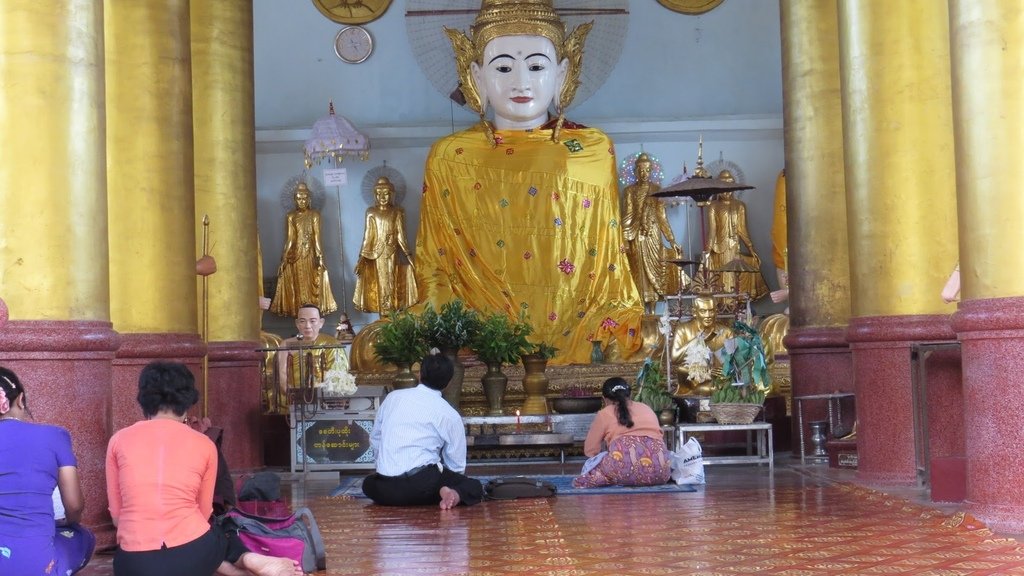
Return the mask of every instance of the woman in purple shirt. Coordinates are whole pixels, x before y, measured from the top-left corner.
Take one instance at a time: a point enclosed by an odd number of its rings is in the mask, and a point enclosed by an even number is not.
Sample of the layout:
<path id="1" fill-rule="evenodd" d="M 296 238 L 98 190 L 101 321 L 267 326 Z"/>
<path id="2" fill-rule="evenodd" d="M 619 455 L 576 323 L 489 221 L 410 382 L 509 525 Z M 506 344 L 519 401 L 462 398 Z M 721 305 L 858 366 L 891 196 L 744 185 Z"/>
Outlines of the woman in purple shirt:
<path id="1" fill-rule="evenodd" d="M 32 416 L 27 407 L 25 391 L 17 376 L 9 370 L 0 366 L 0 574 L 24 576 L 73 574 L 85 566 L 92 554 L 95 543 L 94 535 L 76 524 L 81 517 L 84 501 L 69 433 L 61 427 L 30 422 Z M 59 491 L 66 518 L 60 524 L 55 520 L 53 497 L 55 486 Z"/>

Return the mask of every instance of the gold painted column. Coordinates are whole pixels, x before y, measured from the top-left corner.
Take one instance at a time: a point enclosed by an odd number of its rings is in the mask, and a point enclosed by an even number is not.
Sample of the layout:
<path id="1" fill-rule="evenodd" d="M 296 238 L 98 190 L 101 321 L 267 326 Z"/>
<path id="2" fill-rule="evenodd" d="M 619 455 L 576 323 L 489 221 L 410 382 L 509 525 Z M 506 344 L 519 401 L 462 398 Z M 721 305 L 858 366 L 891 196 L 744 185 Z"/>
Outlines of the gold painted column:
<path id="1" fill-rule="evenodd" d="M 233 433 L 225 437 L 223 447 L 232 469 L 262 466 L 261 432 L 259 428 L 261 379 L 260 328 L 262 314 L 258 306 L 257 237 L 253 55 L 253 20 L 251 0 L 191 0 L 191 41 L 195 166 L 196 236 L 202 239 L 204 214 L 210 217 L 208 243 L 219 270 L 207 278 L 205 307 L 203 281 L 199 281 L 200 322 L 208 309 L 209 396 L 208 403 L 210 418 Z"/>
<path id="2" fill-rule="evenodd" d="M 104 30 L 106 62 L 107 147 L 111 319 L 124 340 L 115 363 L 114 394 L 114 429 L 136 422 L 141 413 L 134 399 L 138 373 L 144 365 L 154 360 L 186 361 L 199 376 L 204 347 L 198 335 L 196 318 L 194 196 L 189 16 L 189 0 L 104 0 Z"/>
<path id="3" fill-rule="evenodd" d="M 1018 420 L 1024 411 L 1024 397 L 1018 391 L 1024 371 L 1024 267 L 1020 266 L 1021 224 L 1024 219 L 1024 197 L 1019 189 L 1024 179 L 1024 140 L 1024 89 L 1019 80 L 1024 74 L 1024 15 L 1017 0 L 950 0 L 950 10 L 953 104 L 957 170 L 962 300 L 953 322 L 962 348 L 964 399 L 963 405 L 967 480 L 965 497 L 969 511 L 999 533 L 1018 532 L 1024 529 L 1024 493 L 1017 480 L 1024 461 L 1019 448 L 1024 439 Z"/>
<path id="4" fill-rule="evenodd" d="M 793 397 L 838 391 L 853 392 L 852 364 L 845 333 L 850 314 L 849 267 L 845 184 L 843 166 L 843 139 L 837 14 L 835 2 L 784 0 L 780 3 L 782 30 L 788 241 L 791 323 L 785 342 L 789 353 Z M 825 405 L 808 401 L 804 407 L 804 438 L 810 438 L 809 421 L 826 419 Z M 793 454 L 800 454 L 798 423 L 793 417 Z"/>
<path id="5" fill-rule="evenodd" d="M 915 453 L 915 443 L 924 433 L 915 435 L 911 385 L 912 381 L 911 347 L 916 342 L 954 339 L 947 317 L 949 310 L 940 297 L 941 289 L 957 258 L 957 228 L 950 77 L 948 10 L 945 2 L 915 0 L 887 3 L 838 0 L 850 267 L 852 317 L 847 335 L 852 349 L 858 419 L 858 477 L 869 482 L 913 485 L 928 456 Z"/>
<path id="6" fill-rule="evenodd" d="M 8 0 L 0 4 L 0 299 L 0 364 L 14 371 L 25 386 L 36 418 L 66 427 L 73 437 L 86 499 L 84 523 L 96 530 L 101 545 L 111 544 L 113 533 L 106 517 L 103 462 L 109 429 L 111 363 L 118 341 L 109 321 L 104 142 L 103 8 L 90 0 Z"/>
<path id="7" fill-rule="evenodd" d="M 102 11 L 86 0 L 71 3 L 60 1 L 13 0 L 0 7 L 0 126 L 3 130 L 0 169 L 0 224 L 4 241 L 0 243 L 0 292 L 8 304 L 11 320 L 109 320 L 106 223 L 104 140 Z"/>

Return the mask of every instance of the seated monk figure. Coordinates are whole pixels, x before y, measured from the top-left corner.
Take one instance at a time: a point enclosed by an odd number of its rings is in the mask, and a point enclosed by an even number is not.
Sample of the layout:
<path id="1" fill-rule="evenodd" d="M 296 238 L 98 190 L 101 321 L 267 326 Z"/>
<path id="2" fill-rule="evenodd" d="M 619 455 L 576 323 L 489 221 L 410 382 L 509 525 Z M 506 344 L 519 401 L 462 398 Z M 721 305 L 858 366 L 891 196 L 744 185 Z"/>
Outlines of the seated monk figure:
<path id="1" fill-rule="evenodd" d="M 419 227 L 416 239 L 417 279 L 423 301 L 437 307 L 457 297 L 478 311 L 502 310 L 511 315 L 526 312 L 538 341 L 554 342 L 560 351 L 554 364 L 587 363 L 591 359 L 591 340 L 616 341 L 623 357 L 630 358 L 641 346 L 640 322 L 643 310 L 639 293 L 630 275 L 617 196 L 616 163 L 612 141 L 601 131 L 564 121 L 562 114 L 578 87 L 583 41 L 592 24 L 581 25 L 569 35 L 549 0 L 484 0 L 468 36 L 461 31 L 447 30 L 456 54 L 462 90 L 468 105 L 481 114 L 481 123 L 434 143 L 426 161 Z M 493 123 L 483 118 L 489 106 L 495 111 Z M 548 108 L 553 105 L 559 116 L 550 121 Z"/>
<path id="2" fill-rule="evenodd" d="M 325 322 L 319 309 L 313 304 L 301 304 L 295 322 L 299 333 L 294 337 L 285 339 L 281 344 L 289 350 L 277 351 L 278 374 L 278 384 L 281 397 L 288 400 L 288 390 L 317 385 L 323 382 L 327 373 L 333 369 L 349 371 L 349 359 L 339 340 L 329 335 L 320 332 Z M 307 350 L 300 350 L 305 346 L 311 347 Z M 287 403 L 282 408 L 287 411 Z"/>
<path id="3" fill-rule="evenodd" d="M 689 373 L 684 366 L 687 346 L 696 338 L 701 338 L 711 352 L 711 370 L 715 373 L 721 374 L 721 365 L 715 353 L 725 345 L 726 340 L 735 337 L 731 324 L 718 320 L 715 300 L 710 296 L 699 296 L 693 300 L 693 318 L 689 321 L 678 323 L 673 330 L 671 356 L 677 379 L 677 395 L 687 395 L 710 396 L 712 391 L 711 380 L 699 383 L 691 382 Z"/>

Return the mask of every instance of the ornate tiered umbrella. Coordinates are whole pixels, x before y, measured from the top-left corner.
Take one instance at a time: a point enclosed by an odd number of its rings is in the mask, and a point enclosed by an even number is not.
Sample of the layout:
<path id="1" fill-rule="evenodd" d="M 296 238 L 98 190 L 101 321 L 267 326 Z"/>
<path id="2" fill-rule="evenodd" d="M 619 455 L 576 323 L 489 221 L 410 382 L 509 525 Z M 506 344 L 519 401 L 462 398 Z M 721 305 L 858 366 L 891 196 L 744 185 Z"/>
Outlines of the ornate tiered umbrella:
<path id="1" fill-rule="evenodd" d="M 357 129 L 346 117 L 336 115 L 332 100 L 329 104 L 329 113 L 315 122 L 311 130 L 311 135 L 306 141 L 304 147 L 305 166 L 307 171 L 315 164 L 327 161 L 336 166 L 341 163 L 348 157 L 355 157 L 364 161 L 369 158 L 370 141 L 368 137 Z M 341 263 L 341 273 L 340 280 L 342 292 L 341 312 L 347 314 L 348 296 L 345 283 L 344 246 L 342 227 L 341 186 L 336 186 L 336 193 L 338 204 L 338 227 L 339 255 Z"/>
<path id="2" fill-rule="evenodd" d="M 362 133 L 345 117 L 336 115 L 333 102 L 329 102 L 329 114 L 322 117 L 315 122 L 311 130 L 312 134 L 306 141 L 304 147 L 306 169 L 325 160 L 330 160 L 336 164 L 342 162 L 345 158 L 354 156 L 365 161 L 369 156 L 370 142 L 368 137 Z"/>

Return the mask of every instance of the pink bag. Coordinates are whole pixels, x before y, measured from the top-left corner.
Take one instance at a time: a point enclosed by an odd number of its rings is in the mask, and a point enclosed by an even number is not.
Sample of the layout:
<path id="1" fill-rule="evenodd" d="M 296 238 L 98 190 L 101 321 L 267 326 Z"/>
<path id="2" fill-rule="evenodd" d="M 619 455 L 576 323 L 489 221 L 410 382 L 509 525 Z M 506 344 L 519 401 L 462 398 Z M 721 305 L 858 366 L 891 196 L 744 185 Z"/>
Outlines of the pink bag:
<path id="1" fill-rule="evenodd" d="M 317 524 L 310 510 L 304 507 L 283 518 L 264 517 L 245 513 L 237 509 L 230 511 L 221 517 L 222 526 L 227 530 L 236 531 L 240 540 L 251 551 L 271 556 L 289 558 L 300 563 L 304 572 L 310 573 L 326 569 L 326 556 L 324 544 Z"/>

